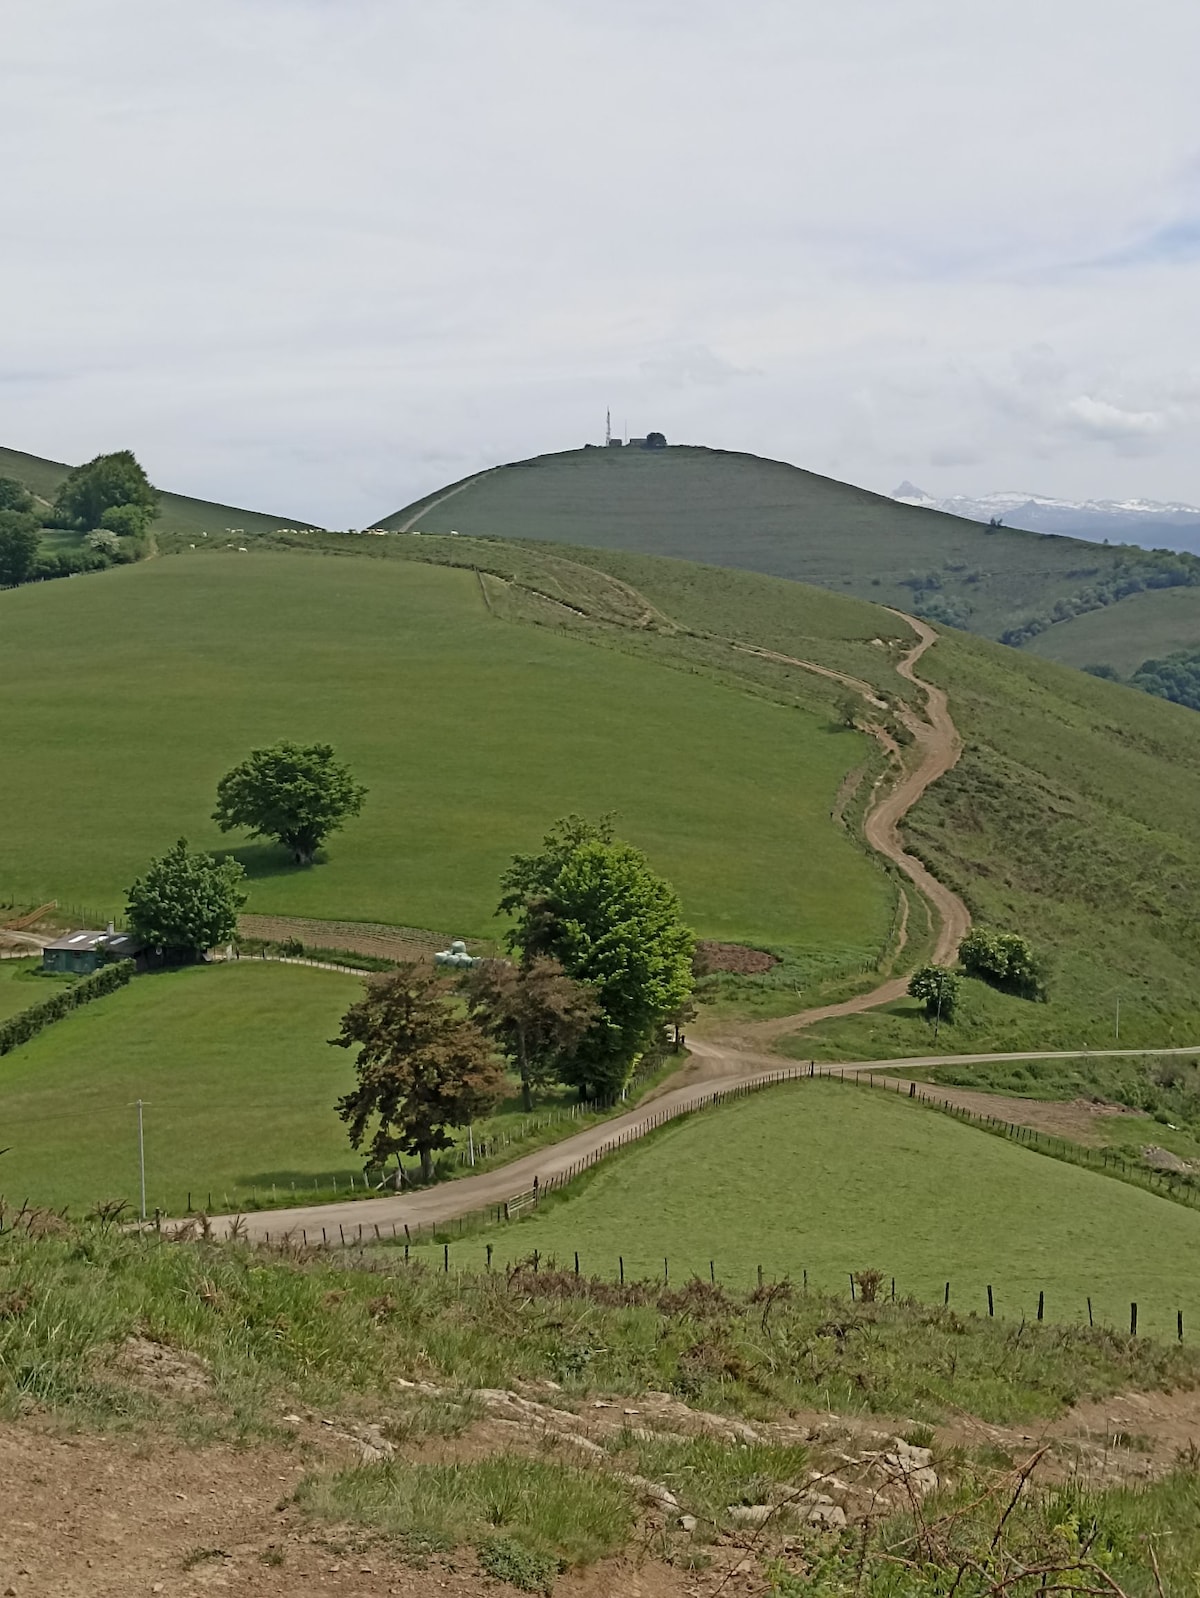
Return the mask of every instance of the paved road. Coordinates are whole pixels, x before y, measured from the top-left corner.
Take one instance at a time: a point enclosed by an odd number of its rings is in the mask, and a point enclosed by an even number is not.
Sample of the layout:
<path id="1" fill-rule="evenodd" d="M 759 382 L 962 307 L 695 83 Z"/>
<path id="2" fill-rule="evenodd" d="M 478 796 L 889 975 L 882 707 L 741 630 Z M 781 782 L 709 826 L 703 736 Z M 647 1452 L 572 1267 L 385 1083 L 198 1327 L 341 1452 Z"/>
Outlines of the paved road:
<path id="1" fill-rule="evenodd" d="M 809 1073 L 802 1064 L 715 1043 L 693 1042 L 691 1059 L 675 1085 L 626 1113 L 496 1169 L 409 1194 L 251 1213 L 243 1217 L 246 1235 L 256 1240 L 308 1231 L 310 1238 L 324 1234 L 333 1242 L 343 1226 L 348 1240 L 357 1237 L 360 1225 L 369 1236 L 376 1225 L 390 1233 L 393 1227 L 440 1224 L 490 1205 L 499 1205 L 538 1182 L 544 1187 L 620 1143 L 635 1140 L 661 1123 L 711 1104 L 714 1095 Z M 816 1065 L 815 1075 L 854 1076 L 954 1064 L 1120 1056 L 1174 1056 L 1200 1053 L 1198 1046 L 1161 1049 L 1034 1051 L 964 1055 L 956 1054 Z M 227 1233 L 231 1217 L 213 1217 L 213 1228 L 219 1236 Z"/>

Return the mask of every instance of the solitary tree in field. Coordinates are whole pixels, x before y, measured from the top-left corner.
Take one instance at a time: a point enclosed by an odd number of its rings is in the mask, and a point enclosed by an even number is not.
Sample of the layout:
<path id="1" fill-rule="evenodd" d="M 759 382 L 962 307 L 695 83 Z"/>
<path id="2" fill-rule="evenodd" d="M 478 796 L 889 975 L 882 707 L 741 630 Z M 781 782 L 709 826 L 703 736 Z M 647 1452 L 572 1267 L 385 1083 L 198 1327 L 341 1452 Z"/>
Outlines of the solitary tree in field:
<path id="1" fill-rule="evenodd" d="M 332 747 L 326 744 L 301 746 L 284 740 L 268 748 L 252 751 L 251 756 L 221 779 L 217 791 L 218 804 L 213 817 L 223 831 L 245 829 L 254 836 L 275 838 L 291 852 L 297 864 L 312 865 L 317 850 L 328 835 L 361 810 L 368 790 L 355 782 L 348 767 L 336 759 Z"/>
<path id="2" fill-rule="evenodd" d="M 419 1156 L 423 1180 L 432 1180 L 434 1153 L 453 1144 L 447 1128 L 464 1126 L 495 1105 L 503 1091 L 503 1073 L 489 1042 L 473 1019 L 463 1013 L 448 981 L 419 963 L 408 963 L 382 979 L 368 983 L 366 995 L 345 1013 L 335 1046 L 358 1047 L 356 1087 L 337 1102 L 338 1115 L 348 1124 L 351 1145 L 357 1150 L 366 1145 L 372 1162 L 381 1167 L 396 1153 Z"/>
<path id="3" fill-rule="evenodd" d="M 54 505 L 55 520 L 60 524 L 88 530 L 100 526 L 105 512 L 115 506 L 132 505 L 144 510 L 147 520 L 158 514 L 159 496 L 132 452 L 126 450 L 98 456 L 90 462 L 71 471 L 58 490 Z"/>
<path id="4" fill-rule="evenodd" d="M 207 854 L 190 852 L 183 838 L 168 853 L 154 862 L 128 890 L 127 914 L 132 929 L 147 943 L 163 950 L 169 960 L 179 962 L 197 959 L 209 948 L 230 941 L 236 933 L 238 912 L 246 900 L 241 865 L 230 859 L 217 861 Z"/>
<path id="5" fill-rule="evenodd" d="M 935 1040 L 941 1022 L 949 1023 L 953 1021 L 960 989 L 960 978 L 948 968 L 930 964 L 919 968 L 912 974 L 908 986 L 909 995 L 923 1001 L 926 1018 L 935 1022 Z"/>
<path id="6" fill-rule="evenodd" d="M 598 1017 L 600 1009 L 590 989 L 566 975 L 557 960 L 536 956 L 526 967 L 495 960 L 481 962 L 466 974 L 463 985 L 471 1012 L 514 1065 L 520 1077 L 524 1109 L 532 1110 L 534 1090 L 557 1080 L 569 1056 Z"/>
<path id="7" fill-rule="evenodd" d="M 694 936 L 682 920 L 679 902 L 671 886 L 653 872 L 641 851 L 615 838 L 610 819 L 595 824 L 573 815 L 555 824 L 537 855 L 517 856 L 502 878 L 500 910 L 517 918 L 507 937 L 508 946 L 527 964 L 540 955 L 555 958 L 569 976 L 592 987 L 599 1015 L 571 1053 L 566 1069 L 586 1098 L 622 1091 L 637 1059 L 650 1045 L 664 1018 L 676 1010 L 691 992 Z"/>

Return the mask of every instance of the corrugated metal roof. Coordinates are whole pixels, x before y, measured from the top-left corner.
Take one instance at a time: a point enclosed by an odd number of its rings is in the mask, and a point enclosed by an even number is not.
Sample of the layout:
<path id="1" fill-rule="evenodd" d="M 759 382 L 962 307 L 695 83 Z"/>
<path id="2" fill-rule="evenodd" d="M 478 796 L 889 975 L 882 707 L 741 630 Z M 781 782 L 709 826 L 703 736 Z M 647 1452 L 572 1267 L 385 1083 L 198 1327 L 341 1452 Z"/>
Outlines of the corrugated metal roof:
<path id="1" fill-rule="evenodd" d="M 135 952 L 143 946 L 131 933 L 115 933 L 111 935 L 106 931 L 81 930 L 67 935 L 46 945 L 49 950 L 66 950 L 76 952 L 87 952 L 104 944 L 115 952 Z"/>

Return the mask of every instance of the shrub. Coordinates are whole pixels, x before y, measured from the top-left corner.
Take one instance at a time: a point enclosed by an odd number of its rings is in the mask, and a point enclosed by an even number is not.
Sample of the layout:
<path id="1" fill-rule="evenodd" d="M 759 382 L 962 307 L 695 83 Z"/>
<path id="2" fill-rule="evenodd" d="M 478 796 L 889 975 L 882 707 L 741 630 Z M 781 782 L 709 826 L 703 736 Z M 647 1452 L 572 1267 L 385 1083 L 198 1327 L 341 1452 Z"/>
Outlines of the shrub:
<path id="1" fill-rule="evenodd" d="M 0 1024 L 0 1055 L 4 1055 L 35 1036 L 48 1025 L 62 1018 L 76 1008 L 127 984 L 136 971 L 133 960 L 124 960 L 103 967 L 91 975 Z"/>
<path id="2" fill-rule="evenodd" d="M 978 978 L 1001 990 L 1032 1000 L 1045 1000 L 1046 985 L 1043 965 L 1027 940 L 1016 934 L 976 928 L 959 945 L 959 960 L 967 974 Z"/>

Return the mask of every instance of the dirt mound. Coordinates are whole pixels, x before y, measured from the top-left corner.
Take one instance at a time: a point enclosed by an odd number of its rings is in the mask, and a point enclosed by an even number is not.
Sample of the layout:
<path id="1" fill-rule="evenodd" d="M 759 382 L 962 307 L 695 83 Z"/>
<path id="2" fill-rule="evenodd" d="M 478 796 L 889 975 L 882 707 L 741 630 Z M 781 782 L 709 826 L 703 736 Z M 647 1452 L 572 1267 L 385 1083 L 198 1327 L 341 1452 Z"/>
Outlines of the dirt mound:
<path id="1" fill-rule="evenodd" d="M 695 975 L 704 976 L 725 972 L 741 975 L 755 975 L 764 973 L 780 963 L 779 958 L 763 950 L 736 944 L 701 939 L 696 945 L 693 966 Z"/>

